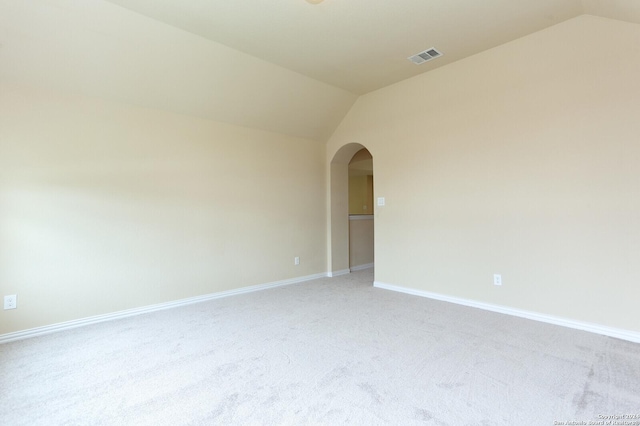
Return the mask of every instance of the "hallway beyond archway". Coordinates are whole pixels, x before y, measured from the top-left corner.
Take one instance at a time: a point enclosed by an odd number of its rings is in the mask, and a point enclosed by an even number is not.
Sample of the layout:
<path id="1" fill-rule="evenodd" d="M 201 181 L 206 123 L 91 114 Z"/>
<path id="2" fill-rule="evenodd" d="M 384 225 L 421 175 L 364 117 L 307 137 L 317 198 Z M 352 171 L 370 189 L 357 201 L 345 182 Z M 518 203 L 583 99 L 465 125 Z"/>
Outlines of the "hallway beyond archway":
<path id="1" fill-rule="evenodd" d="M 349 198 L 349 164 L 358 152 L 369 152 L 366 147 L 358 143 L 351 143 L 343 146 L 335 154 L 330 164 L 329 216 L 329 223 L 330 231 L 328 237 L 328 268 L 330 276 L 336 276 L 349 273 L 351 269 L 349 238 L 350 223 Z M 370 205 L 365 204 L 373 215 L 373 187 L 372 189 Z M 362 268 L 373 266 L 366 263 L 362 265 L 354 265 Z M 370 152 L 368 156 L 371 160 L 371 169 L 374 168 Z M 361 223 L 357 228 L 364 228 Z"/>

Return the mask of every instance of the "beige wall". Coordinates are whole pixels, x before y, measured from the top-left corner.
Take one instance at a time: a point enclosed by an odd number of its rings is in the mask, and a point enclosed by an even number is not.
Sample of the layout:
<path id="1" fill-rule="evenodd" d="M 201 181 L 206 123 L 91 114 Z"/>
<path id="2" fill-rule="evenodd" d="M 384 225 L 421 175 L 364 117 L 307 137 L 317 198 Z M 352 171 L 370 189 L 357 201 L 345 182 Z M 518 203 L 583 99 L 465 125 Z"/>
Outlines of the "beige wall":
<path id="1" fill-rule="evenodd" d="M 0 334 L 8 332 L 240 287 L 326 272 L 324 145 L 313 141 L 165 112 L 0 81 L 0 295 L 18 294 L 18 310 L 0 311 Z M 301 264 L 294 267 L 293 256 L 301 257 Z"/>
<path id="2" fill-rule="evenodd" d="M 350 268 L 366 265 L 374 264 L 374 221 L 373 216 L 367 216 L 366 220 L 362 217 L 350 218 L 349 225 L 349 264 Z"/>
<path id="3" fill-rule="evenodd" d="M 584 16 L 361 97 L 328 143 L 328 162 L 343 144 L 356 142 L 365 146 L 375 158 L 376 196 L 386 196 L 386 207 L 376 207 L 376 281 L 609 326 L 640 331 L 640 263 L 640 50 L 640 25 Z M 492 273 L 502 273 L 503 287 L 492 285 Z"/>
<path id="4" fill-rule="evenodd" d="M 373 176 L 369 175 L 362 175 L 360 176 L 349 176 L 349 214 L 359 215 L 366 214 L 371 214 L 373 207 Z"/>
<path id="5" fill-rule="evenodd" d="M 327 223 L 329 231 L 327 238 L 328 263 L 327 268 L 331 274 L 348 271 L 349 267 L 349 255 L 348 236 L 349 228 L 348 217 L 349 213 L 348 166 L 347 162 L 340 163 L 329 163 L 329 170 L 327 174 L 330 175 L 330 182 L 328 185 L 328 193 L 326 198 L 329 202 L 327 208 Z"/>

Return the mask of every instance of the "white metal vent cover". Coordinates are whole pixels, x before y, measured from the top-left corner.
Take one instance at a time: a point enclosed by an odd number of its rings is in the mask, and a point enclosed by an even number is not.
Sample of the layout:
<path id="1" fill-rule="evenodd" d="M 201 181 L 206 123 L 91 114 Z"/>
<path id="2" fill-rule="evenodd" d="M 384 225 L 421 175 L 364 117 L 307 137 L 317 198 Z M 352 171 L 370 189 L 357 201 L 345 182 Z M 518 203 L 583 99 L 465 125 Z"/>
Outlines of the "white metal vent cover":
<path id="1" fill-rule="evenodd" d="M 418 65 L 439 57 L 444 54 L 433 47 L 410 57 L 407 59 L 417 65 Z"/>

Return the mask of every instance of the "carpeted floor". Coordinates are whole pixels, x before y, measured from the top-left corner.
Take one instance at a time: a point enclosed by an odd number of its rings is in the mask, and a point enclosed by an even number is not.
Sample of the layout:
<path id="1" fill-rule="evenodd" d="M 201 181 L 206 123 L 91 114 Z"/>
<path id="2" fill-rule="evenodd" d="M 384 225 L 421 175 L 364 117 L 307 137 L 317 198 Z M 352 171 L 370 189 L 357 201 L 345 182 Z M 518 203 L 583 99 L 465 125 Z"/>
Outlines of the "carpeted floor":
<path id="1" fill-rule="evenodd" d="M 308 424 L 337 425 L 548 425 L 599 420 L 599 416 L 637 415 L 636 424 L 640 424 L 640 345 L 580 331 L 373 288 L 373 275 L 371 269 L 336 278 L 329 278 L 243 295 L 235 296 L 0 345 L 0 425 L 183 425 L 289 425 Z"/>

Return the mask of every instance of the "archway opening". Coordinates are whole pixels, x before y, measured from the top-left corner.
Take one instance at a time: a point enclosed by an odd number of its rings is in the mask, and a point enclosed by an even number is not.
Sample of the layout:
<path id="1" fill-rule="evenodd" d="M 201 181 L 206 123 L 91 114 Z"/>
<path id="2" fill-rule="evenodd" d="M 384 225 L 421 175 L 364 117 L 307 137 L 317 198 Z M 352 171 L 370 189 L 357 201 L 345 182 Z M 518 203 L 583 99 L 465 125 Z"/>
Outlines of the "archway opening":
<path id="1" fill-rule="evenodd" d="M 330 232 L 328 234 L 328 268 L 330 276 L 336 276 L 349 273 L 353 266 L 354 270 L 372 267 L 374 262 L 373 231 L 374 224 L 373 191 L 373 159 L 371 153 L 362 145 L 358 143 L 351 143 L 343 146 L 336 152 L 330 164 L 329 207 L 328 212 Z M 352 175 L 360 174 L 366 176 L 370 173 L 370 178 L 360 178 L 365 184 L 363 191 L 365 196 L 368 201 L 364 202 L 365 198 L 356 199 L 351 203 L 354 207 L 360 204 L 360 214 L 350 215 L 350 163 L 352 163 Z M 350 231 L 357 228 L 358 236 L 371 241 L 370 252 L 368 248 L 363 249 L 363 244 L 357 247 L 350 247 Z M 369 216 L 361 219 L 353 219 L 363 221 L 350 228 L 350 219 L 355 216 Z M 367 179 L 371 182 L 370 192 L 371 196 L 367 198 Z M 365 252 L 371 253 L 370 262 L 362 260 L 367 258 Z M 357 254 L 349 249 L 354 248 L 360 250 Z M 366 228 L 371 229 L 368 235 Z M 361 214 L 364 210 L 369 214 Z M 366 224 L 367 219 L 371 221 Z M 359 210 L 354 208 L 354 212 Z"/>
<path id="2" fill-rule="evenodd" d="M 353 271 L 374 268 L 374 226 L 373 203 L 373 157 L 365 147 L 354 154 L 348 165 L 349 205 L 349 271 Z"/>

